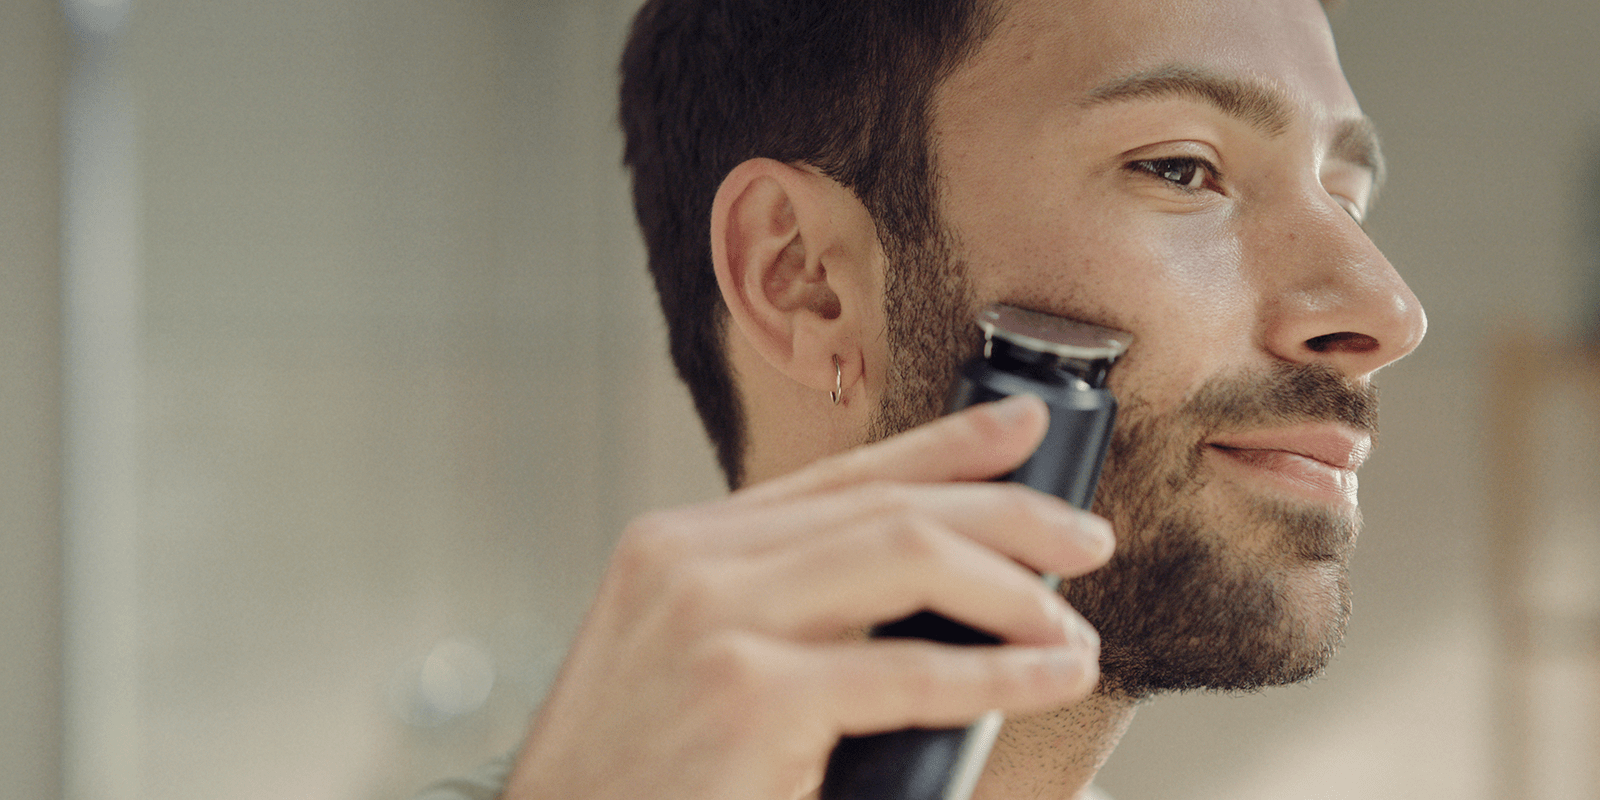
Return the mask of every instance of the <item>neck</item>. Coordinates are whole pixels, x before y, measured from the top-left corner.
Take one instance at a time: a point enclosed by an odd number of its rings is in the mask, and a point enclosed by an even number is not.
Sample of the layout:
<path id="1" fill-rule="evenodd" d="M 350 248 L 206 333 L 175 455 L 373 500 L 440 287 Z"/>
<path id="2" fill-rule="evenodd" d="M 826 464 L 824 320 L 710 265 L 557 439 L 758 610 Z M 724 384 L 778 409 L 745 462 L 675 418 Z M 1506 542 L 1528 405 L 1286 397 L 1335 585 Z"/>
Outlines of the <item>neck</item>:
<path id="1" fill-rule="evenodd" d="M 973 800 L 1077 800 L 1082 797 L 1122 736 L 1134 716 L 1135 701 L 1098 693 L 1073 706 L 1029 716 L 1008 718 L 973 795 Z M 819 800 L 820 768 L 808 790 L 798 800 Z"/>
<path id="2" fill-rule="evenodd" d="M 1125 697 L 1098 693 L 1073 706 L 1039 714 L 1008 719 L 974 795 L 974 800 L 1013 800 L 1017 797 L 1044 800 L 1070 800 L 1082 796 L 1125 732 L 1135 712 L 1135 701 Z"/>

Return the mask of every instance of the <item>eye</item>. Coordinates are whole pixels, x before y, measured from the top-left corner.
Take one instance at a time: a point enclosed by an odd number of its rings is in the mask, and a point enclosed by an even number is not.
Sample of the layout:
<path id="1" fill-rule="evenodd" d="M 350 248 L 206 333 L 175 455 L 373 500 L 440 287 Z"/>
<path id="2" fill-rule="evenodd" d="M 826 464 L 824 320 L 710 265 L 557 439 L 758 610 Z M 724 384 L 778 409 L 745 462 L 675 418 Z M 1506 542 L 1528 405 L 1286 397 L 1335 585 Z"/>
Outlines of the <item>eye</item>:
<path id="1" fill-rule="evenodd" d="M 1203 159 L 1192 157 L 1175 157 L 1134 161 L 1129 164 L 1130 169 L 1151 175 L 1184 191 L 1198 191 L 1210 187 L 1215 188 L 1221 177 L 1217 169 L 1209 162 Z"/>
<path id="2" fill-rule="evenodd" d="M 1363 208 L 1361 204 L 1355 201 L 1334 193 L 1333 197 L 1336 203 L 1361 227 L 1365 230 L 1366 224 L 1367 210 Z"/>

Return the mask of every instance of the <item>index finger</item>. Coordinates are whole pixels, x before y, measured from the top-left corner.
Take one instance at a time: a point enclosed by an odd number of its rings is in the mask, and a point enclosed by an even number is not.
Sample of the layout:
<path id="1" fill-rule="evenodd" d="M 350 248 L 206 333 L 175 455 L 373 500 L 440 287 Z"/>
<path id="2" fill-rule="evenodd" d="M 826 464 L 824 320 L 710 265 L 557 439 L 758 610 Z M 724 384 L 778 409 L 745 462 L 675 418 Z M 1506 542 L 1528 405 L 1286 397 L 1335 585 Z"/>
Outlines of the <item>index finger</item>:
<path id="1" fill-rule="evenodd" d="M 993 402 L 976 405 L 884 440 L 825 458 L 795 473 L 741 491 L 750 500 L 761 501 L 819 493 L 872 481 L 923 483 L 986 480 L 1011 471 L 1024 462 L 1041 443 L 1048 425 L 1048 410 L 1042 400 L 1030 395 L 1017 395 Z"/>

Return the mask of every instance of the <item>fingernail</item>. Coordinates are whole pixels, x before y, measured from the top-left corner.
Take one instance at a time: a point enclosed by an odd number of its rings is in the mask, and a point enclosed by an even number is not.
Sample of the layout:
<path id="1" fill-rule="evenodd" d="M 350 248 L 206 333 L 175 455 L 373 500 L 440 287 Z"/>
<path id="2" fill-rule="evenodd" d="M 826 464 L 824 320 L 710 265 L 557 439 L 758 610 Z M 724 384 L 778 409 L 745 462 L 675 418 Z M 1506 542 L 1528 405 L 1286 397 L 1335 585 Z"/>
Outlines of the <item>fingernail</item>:
<path id="1" fill-rule="evenodd" d="M 1084 651 L 1097 657 L 1100 645 L 1100 639 L 1097 631 L 1080 615 L 1074 611 L 1068 611 L 1063 620 L 1063 626 L 1070 648 Z"/>
<path id="2" fill-rule="evenodd" d="M 1068 506 L 1061 509 L 1064 525 L 1082 549 L 1097 560 L 1109 558 L 1115 548 L 1115 535 L 1110 523 L 1103 518 Z"/>
<path id="3" fill-rule="evenodd" d="M 1076 646 L 1052 648 L 1047 657 L 1048 667 L 1059 676 L 1070 680 L 1075 687 L 1087 682 L 1098 680 L 1098 652 L 1088 652 Z"/>
<path id="4" fill-rule="evenodd" d="M 1086 549 L 1097 558 L 1109 558 L 1115 547 L 1115 535 L 1110 523 L 1100 517 L 1086 513 L 1079 513 L 1077 519 L 1076 531 Z"/>

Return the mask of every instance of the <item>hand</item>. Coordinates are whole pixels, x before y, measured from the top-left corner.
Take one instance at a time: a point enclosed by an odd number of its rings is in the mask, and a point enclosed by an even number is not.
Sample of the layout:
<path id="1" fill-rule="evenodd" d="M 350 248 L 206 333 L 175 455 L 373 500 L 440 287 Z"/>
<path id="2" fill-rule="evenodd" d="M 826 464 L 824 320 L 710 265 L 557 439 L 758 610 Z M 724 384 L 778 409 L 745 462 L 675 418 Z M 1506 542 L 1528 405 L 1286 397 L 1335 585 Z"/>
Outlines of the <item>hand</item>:
<path id="1" fill-rule="evenodd" d="M 984 482 L 1017 467 L 1042 440 L 1048 412 L 1036 398 L 1020 397 L 963 411 L 897 437 L 822 460 L 799 472 L 736 493 L 721 501 L 642 517 L 625 530 L 588 617 L 533 727 L 505 796 L 527 800 L 602 798 L 789 800 L 815 788 L 838 737 L 914 727 L 963 726 L 991 708 L 1027 713 L 1085 698 L 1098 681 L 1098 640 L 1092 629 L 1037 577 L 1042 571 L 1077 576 L 1103 565 L 1113 548 L 1108 524 L 1060 500 L 1014 484 Z M 1008 644 L 991 647 L 958 647 L 918 641 L 863 639 L 861 630 L 926 608 L 994 634 Z"/>

